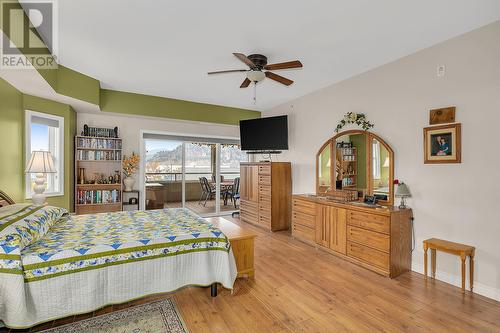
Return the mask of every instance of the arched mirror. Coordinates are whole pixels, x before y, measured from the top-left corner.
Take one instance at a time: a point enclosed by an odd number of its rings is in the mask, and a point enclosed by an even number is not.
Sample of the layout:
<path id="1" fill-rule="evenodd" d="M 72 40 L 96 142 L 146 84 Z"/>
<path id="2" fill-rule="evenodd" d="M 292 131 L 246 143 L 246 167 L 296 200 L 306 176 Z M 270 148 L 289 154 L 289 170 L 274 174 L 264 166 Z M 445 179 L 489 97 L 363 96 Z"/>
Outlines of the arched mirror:
<path id="1" fill-rule="evenodd" d="M 388 144 L 374 133 L 360 130 L 350 130 L 339 133 L 323 144 L 317 154 L 317 195 L 328 195 L 333 191 L 356 190 L 359 197 L 361 201 L 365 195 L 375 196 L 380 204 L 393 205 L 393 185 L 394 153 Z"/>

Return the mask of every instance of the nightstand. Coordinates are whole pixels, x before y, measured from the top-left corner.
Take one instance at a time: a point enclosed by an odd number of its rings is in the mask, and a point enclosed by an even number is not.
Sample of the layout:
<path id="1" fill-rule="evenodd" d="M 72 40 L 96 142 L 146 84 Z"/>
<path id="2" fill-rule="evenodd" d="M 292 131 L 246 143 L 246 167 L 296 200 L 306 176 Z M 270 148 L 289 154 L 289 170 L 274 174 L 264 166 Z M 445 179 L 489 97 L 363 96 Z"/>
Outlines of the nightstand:
<path id="1" fill-rule="evenodd" d="M 122 210 L 125 211 L 139 210 L 139 203 L 140 193 L 137 189 L 132 191 L 123 191 L 122 196 Z"/>

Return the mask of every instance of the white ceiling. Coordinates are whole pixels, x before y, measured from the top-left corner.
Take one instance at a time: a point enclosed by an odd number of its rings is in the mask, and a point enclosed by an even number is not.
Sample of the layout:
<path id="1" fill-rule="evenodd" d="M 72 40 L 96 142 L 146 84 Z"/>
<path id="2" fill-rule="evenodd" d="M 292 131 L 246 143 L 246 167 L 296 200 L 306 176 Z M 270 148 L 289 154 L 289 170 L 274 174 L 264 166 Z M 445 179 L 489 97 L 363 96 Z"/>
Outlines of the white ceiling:
<path id="1" fill-rule="evenodd" d="M 196 1 L 192 0 L 133 0 L 73 0 L 59 2 L 59 59 L 61 64 L 99 79 L 106 88 L 173 98 L 259 110 L 267 109 L 427 47 L 500 19 L 500 1 L 496 0 L 342 0 L 303 0 L 250 1 L 228 0 Z M 271 63 L 300 59 L 305 67 L 299 70 L 275 71 L 295 81 L 293 85 L 287 87 L 267 79 L 257 85 L 257 105 L 252 102 L 253 88 L 239 89 L 246 74 L 236 73 L 207 76 L 206 71 L 246 68 L 231 52 L 265 54 Z"/>

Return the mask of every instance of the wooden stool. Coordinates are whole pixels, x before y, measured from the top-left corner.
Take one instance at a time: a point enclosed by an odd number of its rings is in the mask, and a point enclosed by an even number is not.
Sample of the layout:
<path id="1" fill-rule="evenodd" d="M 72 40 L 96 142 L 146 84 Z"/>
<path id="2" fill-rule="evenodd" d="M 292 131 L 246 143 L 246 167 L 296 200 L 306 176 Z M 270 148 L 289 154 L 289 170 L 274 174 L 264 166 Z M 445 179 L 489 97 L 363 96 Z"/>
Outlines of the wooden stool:
<path id="1" fill-rule="evenodd" d="M 427 251 L 430 247 L 431 251 L 432 265 L 432 278 L 435 278 L 436 266 L 436 249 L 447 253 L 456 255 L 460 256 L 461 260 L 462 288 L 462 293 L 465 293 L 465 263 L 467 256 L 469 256 L 470 266 L 470 291 L 473 291 L 474 258 L 475 252 L 475 247 L 463 244 L 448 241 L 434 238 L 424 240 L 423 244 L 424 250 L 424 274 L 427 279 L 427 268 L 428 264 L 427 257 Z"/>

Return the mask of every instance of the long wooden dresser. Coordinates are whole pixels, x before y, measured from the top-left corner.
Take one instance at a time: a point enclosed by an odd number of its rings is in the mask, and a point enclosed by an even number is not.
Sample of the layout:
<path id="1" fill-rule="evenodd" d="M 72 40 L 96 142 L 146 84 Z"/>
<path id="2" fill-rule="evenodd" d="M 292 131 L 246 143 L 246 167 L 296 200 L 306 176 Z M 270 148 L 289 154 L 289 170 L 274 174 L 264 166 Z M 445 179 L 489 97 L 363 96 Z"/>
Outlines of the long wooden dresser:
<path id="1" fill-rule="evenodd" d="M 291 164 L 288 162 L 266 162 L 252 163 L 241 163 L 240 176 L 240 216 L 241 220 L 264 228 L 273 231 L 290 229 L 291 213 Z"/>
<path id="2" fill-rule="evenodd" d="M 412 213 L 411 209 L 399 209 L 395 207 L 377 208 L 365 206 L 353 203 L 342 203 L 314 196 L 302 195 L 294 195 L 292 207 L 292 236 L 308 243 L 316 245 L 320 248 L 383 275 L 393 278 L 411 269 L 411 242 L 412 238 L 411 227 L 411 222 Z"/>

